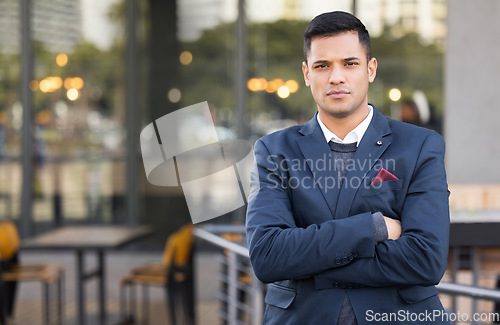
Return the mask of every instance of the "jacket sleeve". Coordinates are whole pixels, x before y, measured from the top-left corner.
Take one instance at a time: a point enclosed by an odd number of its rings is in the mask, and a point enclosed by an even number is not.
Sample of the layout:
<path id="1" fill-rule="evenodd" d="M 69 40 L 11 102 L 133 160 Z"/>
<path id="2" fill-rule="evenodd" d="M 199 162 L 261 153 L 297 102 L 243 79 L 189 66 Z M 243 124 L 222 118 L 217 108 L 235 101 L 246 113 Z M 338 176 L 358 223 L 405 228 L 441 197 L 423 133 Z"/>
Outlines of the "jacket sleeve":
<path id="1" fill-rule="evenodd" d="M 352 262 L 345 256 L 355 256 L 366 258 L 373 256 L 375 248 L 373 218 L 370 212 L 359 214 L 346 219 L 326 221 L 320 224 L 312 224 L 305 228 L 297 227 L 294 217 L 289 190 L 286 184 L 286 171 L 280 169 L 280 164 L 276 157 L 270 154 L 265 144 L 260 139 L 255 145 L 254 151 L 255 159 L 250 178 L 251 191 L 249 197 L 246 222 L 247 238 L 251 262 L 255 273 L 262 282 L 272 282 L 282 280 L 309 277 L 333 268 L 337 268 Z"/>
<path id="2" fill-rule="evenodd" d="M 446 270 L 449 238 L 449 192 L 447 186 L 444 162 L 445 144 L 441 136 L 436 133 L 431 133 L 424 142 L 421 149 L 414 173 L 411 179 L 401 214 L 402 234 L 398 240 L 388 240 L 376 245 L 374 256 L 361 258 L 341 268 L 332 269 L 318 275 L 317 278 L 322 280 L 350 282 L 373 287 L 408 285 L 421 285 L 425 286 L 438 284 Z"/>

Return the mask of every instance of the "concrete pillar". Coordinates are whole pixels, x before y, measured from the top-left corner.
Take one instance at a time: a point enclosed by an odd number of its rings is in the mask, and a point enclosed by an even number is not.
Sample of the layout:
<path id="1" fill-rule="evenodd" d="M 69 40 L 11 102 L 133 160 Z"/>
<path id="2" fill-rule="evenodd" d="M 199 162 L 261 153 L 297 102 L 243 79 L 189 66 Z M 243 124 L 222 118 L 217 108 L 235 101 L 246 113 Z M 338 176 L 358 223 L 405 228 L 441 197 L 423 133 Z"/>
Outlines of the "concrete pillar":
<path id="1" fill-rule="evenodd" d="M 449 183 L 500 183 L 500 18 L 500 0 L 454 0 L 448 2 L 448 28 L 445 64 L 445 137 L 447 144 L 447 156 L 446 160 Z"/>

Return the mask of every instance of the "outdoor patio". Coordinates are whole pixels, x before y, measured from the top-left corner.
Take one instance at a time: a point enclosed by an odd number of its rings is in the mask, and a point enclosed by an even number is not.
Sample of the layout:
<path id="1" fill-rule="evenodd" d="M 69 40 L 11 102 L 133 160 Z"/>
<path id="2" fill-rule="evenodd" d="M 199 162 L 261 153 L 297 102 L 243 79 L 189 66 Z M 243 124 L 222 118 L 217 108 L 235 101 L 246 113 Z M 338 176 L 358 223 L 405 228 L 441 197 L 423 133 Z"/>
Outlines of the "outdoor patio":
<path id="1" fill-rule="evenodd" d="M 197 324 L 219 324 L 217 310 L 219 305 L 216 296 L 218 281 L 216 281 L 216 275 L 218 268 L 217 253 L 196 253 L 195 258 L 196 276 Z M 107 310 L 111 324 L 118 324 L 120 319 L 119 283 L 120 278 L 125 275 L 131 267 L 145 263 L 159 261 L 161 257 L 161 252 L 156 253 L 135 251 L 114 251 L 106 254 L 107 278 Z M 65 324 L 74 324 L 77 317 L 77 313 L 75 277 L 75 261 L 74 254 L 70 252 L 44 252 L 24 251 L 20 253 L 22 261 L 28 263 L 45 262 L 49 261 L 59 263 L 65 267 L 65 288 L 64 295 Z M 24 282 L 19 284 L 14 317 L 8 320 L 8 325 L 33 325 L 42 324 L 42 305 L 41 300 L 42 294 L 41 285 L 36 282 Z M 166 325 L 170 324 L 167 312 L 164 290 L 153 287 L 149 290 L 150 300 L 149 325 Z M 86 293 L 88 299 L 87 310 L 88 315 L 96 314 L 98 309 L 97 298 L 97 285 L 96 281 L 90 281 L 86 286 Z M 51 291 L 51 316 L 56 314 L 55 291 Z M 92 268 L 96 261 L 90 255 L 86 260 L 88 268 Z M 90 318 L 86 323 L 94 325 Z M 139 299 L 142 290 L 137 290 Z M 56 324 L 55 318 L 50 324 Z M 144 324 L 139 321 L 135 324 Z M 141 310 L 139 317 L 142 317 Z"/>

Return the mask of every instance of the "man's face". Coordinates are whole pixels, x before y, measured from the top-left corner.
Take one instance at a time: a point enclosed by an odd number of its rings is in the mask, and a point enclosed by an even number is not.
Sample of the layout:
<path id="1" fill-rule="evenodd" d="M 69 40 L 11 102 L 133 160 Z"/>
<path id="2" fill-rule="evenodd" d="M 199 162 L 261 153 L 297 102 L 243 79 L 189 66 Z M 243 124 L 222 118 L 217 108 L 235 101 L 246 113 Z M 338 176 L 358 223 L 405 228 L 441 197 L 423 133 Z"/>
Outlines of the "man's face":
<path id="1" fill-rule="evenodd" d="M 375 79 L 377 62 L 373 57 L 368 63 L 366 53 L 359 41 L 357 32 L 346 32 L 332 36 L 317 36 L 312 39 L 307 61 L 303 63 L 303 72 L 306 85 L 310 86 L 312 94 L 319 110 L 320 116 L 329 115 L 333 118 L 344 118 L 364 111 L 367 107 L 367 97 L 368 85 Z"/>

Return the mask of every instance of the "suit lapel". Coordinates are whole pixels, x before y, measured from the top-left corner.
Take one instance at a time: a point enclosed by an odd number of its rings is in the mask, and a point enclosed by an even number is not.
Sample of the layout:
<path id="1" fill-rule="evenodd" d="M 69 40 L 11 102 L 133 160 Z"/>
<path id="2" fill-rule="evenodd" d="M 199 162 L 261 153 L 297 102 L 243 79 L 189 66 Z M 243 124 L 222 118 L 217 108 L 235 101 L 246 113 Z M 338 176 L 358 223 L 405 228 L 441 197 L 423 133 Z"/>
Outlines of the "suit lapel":
<path id="1" fill-rule="evenodd" d="M 323 196 L 327 203 L 331 212 L 334 217 L 338 193 L 338 178 L 333 166 L 333 161 L 330 148 L 318 123 L 315 115 L 309 122 L 302 127 L 299 131 L 304 136 L 297 139 L 299 147 L 314 178 L 313 188 L 319 187 Z"/>
<path id="2" fill-rule="evenodd" d="M 366 175 L 373 167 L 380 157 L 390 145 L 391 141 L 389 124 L 387 118 L 377 111 L 374 106 L 374 111 L 372 120 L 359 145 L 354 156 L 354 164 L 347 174 L 345 182 L 341 188 L 337 205 L 337 209 L 335 212 L 335 218 L 340 219 L 348 217 L 354 197 L 360 187 L 369 185 L 370 180 L 366 179 Z"/>

